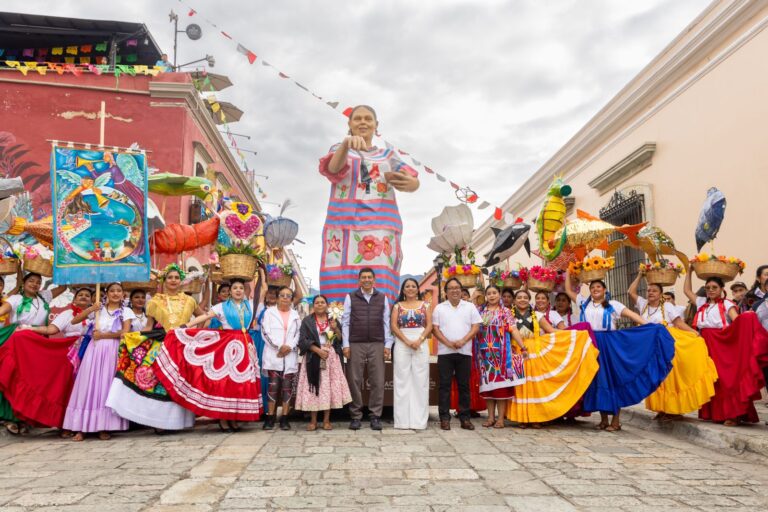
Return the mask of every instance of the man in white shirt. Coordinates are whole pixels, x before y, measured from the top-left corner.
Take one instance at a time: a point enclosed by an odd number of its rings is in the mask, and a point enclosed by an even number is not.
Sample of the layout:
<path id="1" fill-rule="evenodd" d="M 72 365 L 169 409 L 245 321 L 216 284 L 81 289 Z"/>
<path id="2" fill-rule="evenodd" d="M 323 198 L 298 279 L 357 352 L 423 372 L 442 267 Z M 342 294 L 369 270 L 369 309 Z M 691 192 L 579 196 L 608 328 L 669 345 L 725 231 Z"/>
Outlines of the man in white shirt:
<path id="1" fill-rule="evenodd" d="M 448 300 L 437 305 L 433 313 L 433 333 L 438 340 L 439 404 L 440 427 L 444 430 L 450 430 L 450 398 L 452 381 L 455 375 L 458 391 L 458 410 L 462 429 L 475 430 L 470 420 L 470 380 L 472 360 L 472 341 L 479 329 L 482 320 L 475 306 L 471 303 L 461 299 L 462 287 L 457 278 L 450 278 L 445 285 L 445 289 Z"/>
<path id="2" fill-rule="evenodd" d="M 371 268 L 362 268 L 359 273 L 359 289 L 349 294 L 345 298 L 342 320 L 342 344 L 344 357 L 348 360 L 346 372 L 352 398 L 349 408 L 351 418 L 350 429 L 357 430 L 361 428 L 363 400 L 362 393 L 366 367 L 368 372 L 370 424 L 372 430 L 382 430 L 382 425 L 380 420 L 383 408 L 385 379 L 385 361 L 390 359 L 393 340 L 390 328 L 390 303 L 386 296 L 374 288 L 375 274 Z"/>

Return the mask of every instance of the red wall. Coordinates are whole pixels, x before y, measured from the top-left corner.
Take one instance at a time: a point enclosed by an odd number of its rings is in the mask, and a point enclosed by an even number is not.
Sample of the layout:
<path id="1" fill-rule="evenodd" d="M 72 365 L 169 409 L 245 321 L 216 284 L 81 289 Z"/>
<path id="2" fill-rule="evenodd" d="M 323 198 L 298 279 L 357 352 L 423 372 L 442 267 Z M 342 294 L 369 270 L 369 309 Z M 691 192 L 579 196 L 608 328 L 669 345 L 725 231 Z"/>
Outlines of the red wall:
<path id="1" fill-rule="evenodd" d="M 0 71 L 0 174 L 10 177 L 19 175 L 24 179 L 25 187 L 32 195 L 37 217 L 51 212 L 49 165 L 51 143 L 46 140 L 69 141 L 98 144 L 100 123 L 97 117 L 101 100 L 106 102 L 105 144 L 126 147 L 136 142 L 147 151 L 147 164 L 164 172 L 194 175 L 194 142 L 202 143 L 214 159 L 213 167 L 227 174 L 231 184 L 235 182 L 221 163 L 221 157 L 199 129 L 184 99 L 152 98 L 149 94 L 149 82 L 191 82 L 190 77 L 182 73 L 170 73 L 156 76 L 120 76 L 84 74 L 78 77 L 51 73 L 45 76 L 30 73 L 27 77 L 14 70 Z M 152 198 L 164 214 L 167 223 L 187 223 L 189 198 L 157 197 Z M 11 162 L 3 158 L 3 152 L 19 144 L 29 151 Z M 241 197 L 244 192 L 235 190 Z"/>

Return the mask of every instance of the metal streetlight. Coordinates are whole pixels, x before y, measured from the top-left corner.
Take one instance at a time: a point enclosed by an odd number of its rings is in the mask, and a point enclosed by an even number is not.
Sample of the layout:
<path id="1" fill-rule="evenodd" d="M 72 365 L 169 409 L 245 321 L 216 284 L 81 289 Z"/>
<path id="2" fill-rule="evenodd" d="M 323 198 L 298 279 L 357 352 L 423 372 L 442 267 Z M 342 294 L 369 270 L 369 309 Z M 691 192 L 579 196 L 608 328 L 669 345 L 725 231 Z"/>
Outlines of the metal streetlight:
<path id="1" fill-rule="evenodd" d="M 190 40 L 197 40 L 201 38 L 202 34 L 202 30 L 200 26 L 196 24 L 189 24 L 185 30 L 178 30 L 178 16 L 172 9 L 169 15 L 169 20 L 174 23 L 174 36 L 173 59 L 173 65 L 174 69 L 177 69 L 176 61 L 177 57 L 177 41 L 179 33 L 185 33 Z"/>
<path id="2" fill-rule="evenodd" d="M 206 61 L 209 67 L 215 67 L 215 60 L 214 56 L 210 55 L 206 55 L 205 57 L 200 59 L 183 64 L 178 66 L 174 65 L 174 70 L 178 70 L 183 67 L 187 66 L 201 62 Z"/>
<path id="3" fill-rule="evenodd" d="M 438 254 L 433 261 L 433 265 L 435 269 L 436 273 L 437 295 L 438 303 L 442 302 L 442 287 L 441 282 L 444 263 L 442 256 Z"/>

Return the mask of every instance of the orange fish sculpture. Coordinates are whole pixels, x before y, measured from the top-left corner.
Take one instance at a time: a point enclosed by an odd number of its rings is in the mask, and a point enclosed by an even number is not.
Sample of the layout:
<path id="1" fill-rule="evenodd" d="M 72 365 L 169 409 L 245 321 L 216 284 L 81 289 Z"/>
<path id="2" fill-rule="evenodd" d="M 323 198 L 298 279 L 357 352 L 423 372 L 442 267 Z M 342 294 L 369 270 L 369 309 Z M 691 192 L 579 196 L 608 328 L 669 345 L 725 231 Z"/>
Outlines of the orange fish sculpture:
<path id="1" fill-rule="evenodd" d="M 581 210 L 577 210 L 577 219 L 568 222 L 565 227 L 558 231 L 553 238 L 557 240 L 562 235 L 559 231 L 565 231 L 566 241 L 565 248 L 573 252 L 580 261 L 593 249 L 609 250 L 608 240 L 611 235 L 617 232 L 624 234 L 631 243 L 636 246 L 640 244 L 638 233 L 647 223 L 631 225 L 615 226 Z"/>

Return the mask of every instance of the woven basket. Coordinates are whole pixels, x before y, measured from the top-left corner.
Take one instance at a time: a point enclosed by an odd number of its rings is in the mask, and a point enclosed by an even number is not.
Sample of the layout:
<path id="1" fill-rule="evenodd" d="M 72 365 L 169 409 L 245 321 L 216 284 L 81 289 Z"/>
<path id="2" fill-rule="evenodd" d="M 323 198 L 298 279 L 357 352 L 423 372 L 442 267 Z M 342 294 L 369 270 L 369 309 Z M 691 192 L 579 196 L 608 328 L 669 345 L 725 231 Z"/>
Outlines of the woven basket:
<path id="1" fill-rule="evenodd" d="M 211 273 L 211 281 L 216 284 L 221 284 L 226 281 L 225 280 L 222 272 L 219 268 L 218 270 L 213 270 Z"/>
<path id="2" fill-rule="evenodd" d="M 463 288 L 472 288 L 477 286 L 478 279 L 479 275 L 475 274 L 465 274 L 461 275 L 457 275 L 455 276 L 459 281 Z"/>
<path id="3" fill-rule="evenodd" d="M 255 256 L 242 254 L 228 254 L 220 257 L 220 263 L 222 279 L 227 280 L 238 278 L 250 281 L 254 278 L 257 270 L 258 261 Z"/>
<path id="4" fill-rule="evenodd" d="M 536 279 L 532 277 L 528 277 L 528 289 L 535 292 L 550 292 L 554 289 L 555 281 L 541 281 Z"/>
<path id="5" fill-rule="evenodd" d="M 675 284 L 678 277 L 678 272 L 671 269 L 653 269 L 645 273 L 645 278 L 648 284 L 654 284 L 663 287 L 673 286 Z"/>
<path id="6" fill-rule="evenodd" d="M 508 288 L 514 290 L 519 290 L 522 286 L 522 280 L 518 277 L 508 277 L 503 280 L 502 284 L 503 288 Z"/>
<path id="7" fill-rule="evenodd" d="M 693 267 L 696 274 L 700 279 L 705 280 L 711 277 L 719 277 L 725 282 L 731 281 L 739 274 L 740 268 L 738 264 L 716 260 L 709 260 L 704 262 L 697 262 L 693 263 Z"/>
<path id="8" fill-rule="evenodd" d="M 195 279 L 181 285 L 181 292 L 192 294 L 197 294 L 201 292 L 203 287 L 204 281 L 203 279 Z"/>
<path id="9" fill-rule="evenodd" d="M 292 277 L 284 274 L 280 278 L 274 279 L 267 276 L 267 282 L 268 286 L 273 287 L 282 287 L 286 286 L 289 287 L 292 281 Z"/>
<path id="10" fill-rule="evenodd" d="M 24 258 L 23 267 L 25 272 L 36 273 L 44 277 L 52 277 L 53 273 L 53 267 L 50 260 L 41 256 L 38 256 L 34 258 Z"/>
<path id="11" fill-rule="evenodd" d="M 20 259 L 13 257 L 2 257 L 0 260 L 0 275 L 8 275 L 17 274 L 19 269 L 20 263 Z M 0 237 L 0 241 L 6 245 L 12 250 L 12 246 L 8 240 L 3 237 Z"/>
<path id="12" fill-rule="evenodd" d="M 593 270 L 583 270 L 579 276 L 579 280 L 583 283 L 589 284 L 593 281 L 604 280 L 607 273 L 608 269 L 597 269 Z"/>
<path id="13" fill-rule="evenodd" d="M 147 291 L 151 292 L 156 290 L 158 284 L 156 279 L 151 279 L 150 281 L 138 282 L 127 281 L 121 283 L 124 290 L 132 291 L 136 290 L 140 290 Z"/>

